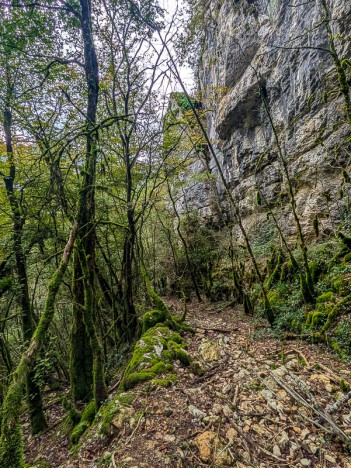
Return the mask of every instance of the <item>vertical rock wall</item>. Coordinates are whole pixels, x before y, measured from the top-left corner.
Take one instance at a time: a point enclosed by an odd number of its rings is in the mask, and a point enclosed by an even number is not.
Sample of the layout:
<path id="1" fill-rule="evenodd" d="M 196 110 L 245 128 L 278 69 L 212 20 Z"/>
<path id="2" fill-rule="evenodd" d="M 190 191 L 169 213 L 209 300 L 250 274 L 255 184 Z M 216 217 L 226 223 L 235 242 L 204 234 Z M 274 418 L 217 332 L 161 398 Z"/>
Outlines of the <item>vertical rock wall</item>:
<path id="1" fill-rule="evenodd" d="M 323 15 L 319 0 L 302 2 L 298 0 L 212 0 L 207 3 L 204 26 L 204 42 L 199 65 L 198 78 L 203 102 L 207 109 L 207 128 L 230 186 L 238 201 L 247 226 L 254 229 L 267 223 L 267 204 L 275 210 L 287 234 L 293 236 L 295 231 L 289 205 L 286 180 L 282 170 L 273 131 L 259 95 L 260 84 L 266 95 L 284 157 L 287 161 L 296 192 L 297 205 L 306 232 L 312 232 L 312 218 L 318 217 L 322 236 L 330 234 L 346 216 L 349 185 L 345 186 L 341 198 L 342 168 L 348 169 L 351 162 L 351 146 L 345 141 L 351 132 L 345 118 L 344 101 L 339 93 L 330 95 L 325 103 L 325 93 L 339 86 L 333 60 L 330 54 L 326 29 L 321 22 Z M 328 0 L 332 17 L 331 23 L 340 57 L 350 57 L 351 0 Z M 199 209 L 200 214 L 208 219 L 218 214 L 211 212 L 213 191 L 199 184 L 196 189 L 188 189 L 187 204 Z M 210 157 L 209 170 L 216 175 L 220 201 L 226 217 L 230 216 L 225 195 L 214 164 Z M 206 169 L 199 160 L 192 168 L 195 173 Z M 261 206 L 257 205 L 257 190 L 262 192 L 263 202 Z"/>

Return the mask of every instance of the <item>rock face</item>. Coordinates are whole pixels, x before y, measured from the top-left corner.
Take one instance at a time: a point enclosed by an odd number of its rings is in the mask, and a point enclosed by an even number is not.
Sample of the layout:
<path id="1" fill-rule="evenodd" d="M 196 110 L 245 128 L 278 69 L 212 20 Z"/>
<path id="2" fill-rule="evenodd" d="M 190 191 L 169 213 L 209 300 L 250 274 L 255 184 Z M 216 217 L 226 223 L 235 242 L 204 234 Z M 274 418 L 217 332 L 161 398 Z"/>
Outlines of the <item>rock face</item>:
<path id="1" fill-rule="evenodd" d="M 246 226 L 250 229 L 259 223 L 268 230 L 271 221 L 267 219 L 267 207 L 274 208 L 286 233 L 292 236 L 296 233 L 290 207 L 286 179 L 279 156 L 277 141 L 268 114 L 263 105 L 262 94 L 266 99 L 283 156 L 287 162 L 289 173 L 296 191 L 297 206 L 305 232 L 312 233 L 312 219 L 318 216 L 321 236 L 328 235 L 341 222 L 347 211 L 349 184 L 343 185 L 343 196 L 339 193 L 343 182 L 342 169 L 350 166 L 350 144 L 345 142 L 351 130 L 347 122 L 343 97 L 337 92 L 326 97 L 326 92 L 339 87 L 332 56 L 329 52 L 328 37 L 319 0 L 309 2 L 266 0 L 209 0 L 206 6 L 204 29 L 204 45 L 198 72 L 199 86 L 207 113 L 207 129 L 225 175 L 232 191 L 239 203 Z M 189 189 L 186 194 L 188 206 L 198 209 L 202 217 L 218 220 L 218 212 L 213 198 L 217 196 L 225 217 L 230 216 L 225 195 L 213 158 L 208 154 L 192 166 L 194 172 L 208 171 L 217 177 L 216 187 L 203 183 Z M 331 16 L 330 24 L 334 35 L 339 58 L 351 57 L 350 36 L 351 26 L 350 3 L 343 0 L 327 0 Z M 257 191 L 261 192 L 262 206 L 257 205 Z"/>

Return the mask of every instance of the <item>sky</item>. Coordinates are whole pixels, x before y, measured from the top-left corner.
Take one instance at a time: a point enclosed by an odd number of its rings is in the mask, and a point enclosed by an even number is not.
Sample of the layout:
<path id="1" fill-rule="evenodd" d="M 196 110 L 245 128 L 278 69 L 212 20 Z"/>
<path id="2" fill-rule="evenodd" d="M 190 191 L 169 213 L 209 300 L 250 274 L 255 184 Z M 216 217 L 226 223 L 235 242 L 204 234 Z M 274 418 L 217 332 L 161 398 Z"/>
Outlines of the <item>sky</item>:
<path id="1" fill-rule="evenodd" d="M 178 67 L 181 76 L 183 81 L 187 89 L 190 93 L 194 88 L 195 84 L 193 72 L 190 67 L 185 64 Z M 166 18 L 171 19 L 173 14 L 176 10 L 178 4 L 178 9 L 184 7 L 184 0 L 159 0 L 160 6 L 167 11 Z M 181 86 L 177 83 L 175 81 L 172 85 L 173 90 L 181 90 Z"/>

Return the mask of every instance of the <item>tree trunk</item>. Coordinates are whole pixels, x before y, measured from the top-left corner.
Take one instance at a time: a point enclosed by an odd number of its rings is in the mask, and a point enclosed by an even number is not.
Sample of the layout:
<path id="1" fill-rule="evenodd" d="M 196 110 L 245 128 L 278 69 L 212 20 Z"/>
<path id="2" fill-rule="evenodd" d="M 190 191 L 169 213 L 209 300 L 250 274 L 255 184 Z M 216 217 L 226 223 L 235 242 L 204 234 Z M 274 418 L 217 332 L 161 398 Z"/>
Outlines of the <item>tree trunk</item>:
<path id="1" fill-rule="evenodd" d="M 24 468 L 24 452 L 20 418 L 22 396 L 23 388 L 28 370 L 33 367 L 40 351 L 46 339 L 48 329 L 53 319 L 55 300 L 60 286 L 63 280 L 72 251 L 77 230 L 77 224 L 74 223 L 69 239 L 67 243 L 59 266 L 49 282 L 48 293 L 43 312 L 33 335 L 32 335 L 28 349 L 24 352 L 16 369 L 12 375 L 12 379 L 6 394 L 2 410 L 1 432 L 0 445 L 0 466 L 8 468 Z"/>
<path id="2" fill-rule="evenodd" d="M 18 282 L 18 295 L 22 313 L 22 321 L 23 339 L 25 343 L 29 342 L 33 334 L 34 326 L 28 287 L 28 280 L 25 256 L 22 243 L 22 235 L 24 223 L 20 206 L 15 193 L 14 186 L 16 171 L 13 152 L 12 131 L 12 112 L 10 104 L 10 100 L 11 90 L 9 90 L 4 112 L 4 129 L 6 144 L 7 159 L 10 166 L 9 175 L 4 178 L 7 196 L 11 209 L 13 221 L 13 249 L 15 257 Z M 35 379 L 35 368 L 33 367 L 26 373 L 26 390 L 32 434 L 35 435 L 47 427 L 42 405 L 40 389 Z"/>
<path id="3" fill-rule="evenodd" d="M 84 169 L 82 173 L 82 181 L 79 195 L 77 219 L 78 224 L 77 249 L 75 253 L 74 284 L 74 299 L 75 303 L 74 314 L 74 325 L 84 339 L 84 343 L 89 342 L 90 347 L 85 347 L 89 354 L 86 359 L 93 362 L 93 393 L 97 409 L 106 397 L 106 389 L 104 383 L 103 354 L 101 345 L 95 325 L 96 317 L 95 286 L 95 249 L 96 241 L 95 218 L 95 188 L 97 153 L 97 144 L 98 136 L 96 126 L 96 118 L 99 93 L 99 78 L 98 63 L 92 33 L 92 13 L 90 0 L 80 0 L 81 12 L 80 20 L 84 51 L 84 65 L 88 95 L 86 118 L 86 156 Z M 79 348 L 81 344 L 74 340 L 71 352 L 71 365 L 81 352 Z M 72 375 L 77 369 L 77 366 L 71 374 L 72 381 L 77 381 L 77 375 Z M 90 376 L 85 375 L 85 381 L 89 382 Z M 86 373 L 90 372 L 90 366 L 86 366 Z M 85 333 L 82 325 L 82 318 L 85 326 Z M 83 283 L 83 288 L 79 287 L 79 282 Z M 73 338 L 75 330 L 71 331 Z M 83 359 L 80 364 L 84 366 Z M 82 312 L 82 317 L 78 315 Z"/>

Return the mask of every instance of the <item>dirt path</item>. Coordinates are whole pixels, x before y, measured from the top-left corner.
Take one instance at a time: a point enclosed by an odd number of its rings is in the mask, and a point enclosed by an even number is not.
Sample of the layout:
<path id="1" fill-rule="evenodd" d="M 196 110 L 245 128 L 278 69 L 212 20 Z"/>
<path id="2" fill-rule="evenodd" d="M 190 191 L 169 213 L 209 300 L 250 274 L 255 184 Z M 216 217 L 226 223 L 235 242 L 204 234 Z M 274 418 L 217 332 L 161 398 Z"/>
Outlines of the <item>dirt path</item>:
<path id="1" fill-rule="evenodd" d="M 265 467 L 286 466 L 336 467 L 351 468 L 351 459 L 340 439 L 334 433 L 339 430 L 351 437 L 351 397 L 333 415 L 336 427 L 319 419 L 320 428 L 310 422 L 319 418 L 313 406 L 321 411 L 348 393 L 347 384 L 351 383 L 350 368 L 331 356 L 326 349 L 298 341 L 283 344 L 266 333 L 263 322 L 245 317 L 239 309 L 217 310 L 209 305 L 193 306 L 187 319 L 196 330 L 196 335 L 188 336 L 189 352 L 207 371 L 201 378 L 179 364 L 177 368 L 178 381 L 170 388 L 159 387 L 151 393 L 146 393 L 140 387 L 138 395 L 128 410 L 128 418 L 120 422 L 119 433 L 106 445 L 91 437 L 84 441 L 79 453 L 79 461 L 73 460 L 55 466 L 84 467 L 102 466 L 119 467 L 199 467 L 204 466 Z M 103 455 L 106 463 L 96 462 Z M 305 404 L 298 401 L 302 397 Z"/>

